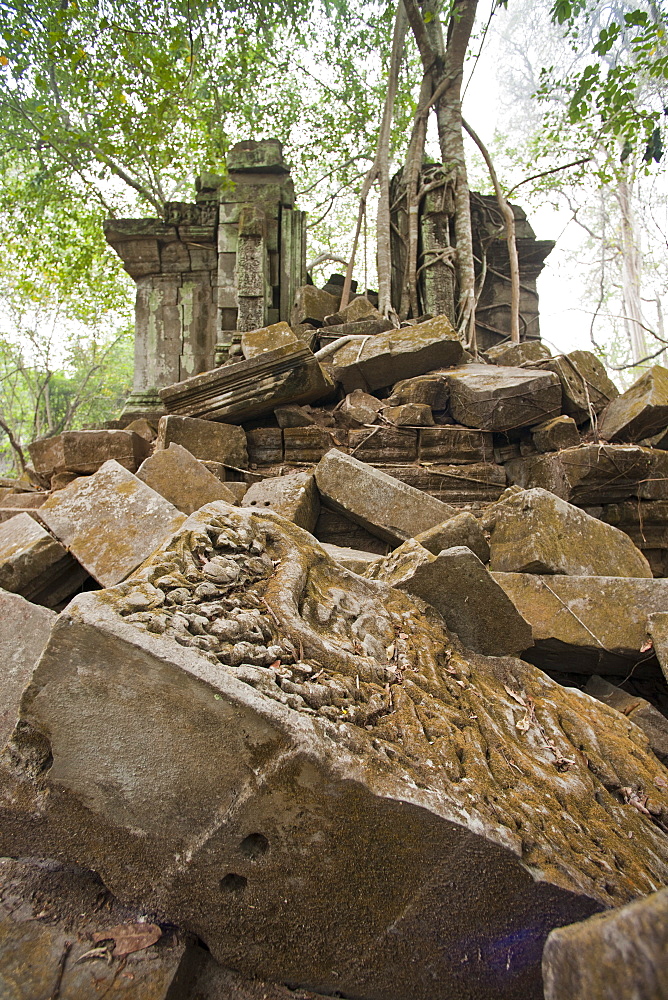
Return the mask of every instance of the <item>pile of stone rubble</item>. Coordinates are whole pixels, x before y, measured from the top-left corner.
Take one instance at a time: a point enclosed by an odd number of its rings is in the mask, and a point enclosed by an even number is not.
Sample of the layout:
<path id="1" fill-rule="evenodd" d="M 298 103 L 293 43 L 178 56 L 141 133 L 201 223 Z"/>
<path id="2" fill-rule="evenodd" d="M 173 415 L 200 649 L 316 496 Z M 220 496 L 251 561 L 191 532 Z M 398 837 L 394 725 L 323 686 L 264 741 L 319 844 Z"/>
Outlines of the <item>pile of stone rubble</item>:
<path id="1" fill-rule="evenodd" d="M 161 390 L 166 416 L 114 428 L 69 432 L 31 445 L 32 481 L 6 482 L 0 497 L 1 675 L 0 849 L 2 853 L 0 995 L 14 998 L 114 996 L 198 1000 L 339 996 L 371 1000 L 557 1000 L 668 996 L 668 769 L 668 370 L 655 366 L 621 396 L 594 355 L 581 351 L 555 358 L 537 341 L 492 348 L 483 359 L 468 355 L 444 316 L 392 330 L 365 297 L 337 313 L 335 295 L 307 286 L 299 291 L 293 321 L 242 334 L 239 359 Z"/>

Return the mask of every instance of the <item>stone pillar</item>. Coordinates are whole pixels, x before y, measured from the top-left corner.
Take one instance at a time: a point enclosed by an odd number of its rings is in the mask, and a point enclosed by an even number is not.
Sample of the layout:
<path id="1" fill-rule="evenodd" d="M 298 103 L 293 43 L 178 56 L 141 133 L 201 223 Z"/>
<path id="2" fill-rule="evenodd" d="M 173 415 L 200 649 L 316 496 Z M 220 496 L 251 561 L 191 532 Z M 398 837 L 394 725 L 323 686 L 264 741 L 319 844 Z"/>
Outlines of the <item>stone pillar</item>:
<path id="1" fill-rule="evenodd" d="M 259 205 L 249 204 L 242 207 L 239 218 L 235 275 L 238 307 L 237 322 L 237 330 L 241 332 L 256 330 L 267 325 L 269 279 L 265 213 Z"/>

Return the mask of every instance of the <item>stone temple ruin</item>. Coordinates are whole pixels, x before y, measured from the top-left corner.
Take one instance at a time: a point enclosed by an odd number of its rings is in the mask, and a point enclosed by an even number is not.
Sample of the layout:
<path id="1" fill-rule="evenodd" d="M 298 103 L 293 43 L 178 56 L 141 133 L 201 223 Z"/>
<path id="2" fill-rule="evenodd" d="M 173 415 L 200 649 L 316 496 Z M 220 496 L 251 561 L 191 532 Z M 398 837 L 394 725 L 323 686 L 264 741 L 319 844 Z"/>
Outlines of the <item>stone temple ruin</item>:
<path id="1" fill-rule="evenodd" d="M 4 653 L 0 753 L 0 997 L 92 1000 L 103 994 L 141 1000 L 319 1000 L 580 1000 L 668 996 L 668 562 L 668 371 L 656 365 L 621 395 L 595 356 L 583 350 L 555 358 L 539 340 L 532 283 L 548 248 L 524 229 L 525 337 L 518 346 L 504 342 L 503 258 L 492 230 L 477 236 L 495 280 L 479 332 L 481 357 L 468 354 L 445 313 L 434 311 L 394 329 L 363 294 L 341 309 L 337 280 L 320 289 L 304 283 L 303 223 L 275 143 L 232 150 L 233 189 L 203 178 L 196 206 L 170 206 L 167 221 L 114 222 L 107 233 L 138 282 L 138 381 L 118 426 L 71 432 L 31 444 L 32 479 L 4 483 L 0 497 L 0 643 Z M 423 303 L 449 293 L 444 270 L 422 286 Z M 443 234 L 442 205 L 427 204 L 424 230 Z"/>

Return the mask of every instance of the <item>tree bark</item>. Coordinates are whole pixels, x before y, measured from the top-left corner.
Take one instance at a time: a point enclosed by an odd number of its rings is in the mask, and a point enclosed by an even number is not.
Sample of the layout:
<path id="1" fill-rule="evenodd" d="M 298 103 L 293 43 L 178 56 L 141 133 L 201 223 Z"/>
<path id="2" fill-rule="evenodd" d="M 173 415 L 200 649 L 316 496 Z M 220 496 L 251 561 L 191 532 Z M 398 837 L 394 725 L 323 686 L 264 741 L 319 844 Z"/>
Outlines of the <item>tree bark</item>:
<path id="1" fill-rule="evenodd" d="M 632 203 L 633 175 L 628 171 L 626 177 L 618 182 L 615 193 L 621 212 L 622 287 L 622 292 L 625 322 L 631 345 L 633 362 L 637 363 L 648 354 L 644 331 L 646 325 L 643 314 L 641 300 L 641 281 L 642 263 L 640 249 L 640 236 Z"/>

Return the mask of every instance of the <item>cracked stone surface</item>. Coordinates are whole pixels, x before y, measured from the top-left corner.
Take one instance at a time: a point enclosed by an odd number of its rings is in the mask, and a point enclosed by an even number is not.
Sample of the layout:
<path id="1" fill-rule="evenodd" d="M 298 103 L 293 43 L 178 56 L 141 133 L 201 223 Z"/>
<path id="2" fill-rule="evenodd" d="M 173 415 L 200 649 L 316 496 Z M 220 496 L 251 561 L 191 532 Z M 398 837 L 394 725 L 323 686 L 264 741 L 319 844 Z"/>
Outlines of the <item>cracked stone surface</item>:
<path id="1" fill-rule="evenodd" d="M 22 703 L 21 718 L 3 761 L 19 780 L 34 785 L 39 822 L 29 828 L 19 815 L 20 797 L 5 805 L 4 836 L 34 838 L 22 850 L 65 857 L 95 870 L 118 897 L 159 911 L 205 940 L 217 959 L 238 971 L 323 992 L 391 1000 L 495 1000 L 541 998 L 540 958 L 549 930 L 620 904 L 667 882 L 668 796 L 657 780 L 662 770 L 641 730 L 623 716 L 575 689 L 563 688 L 523 661 L 465 654 L 454 644 L 439 616 L 400 592 L 352 574 L 331 560 L 310 535 L 279 516 L 216 503 L 198 511 L 131 579 L 112 589 L 78 597 L 60 617 Z"/>

